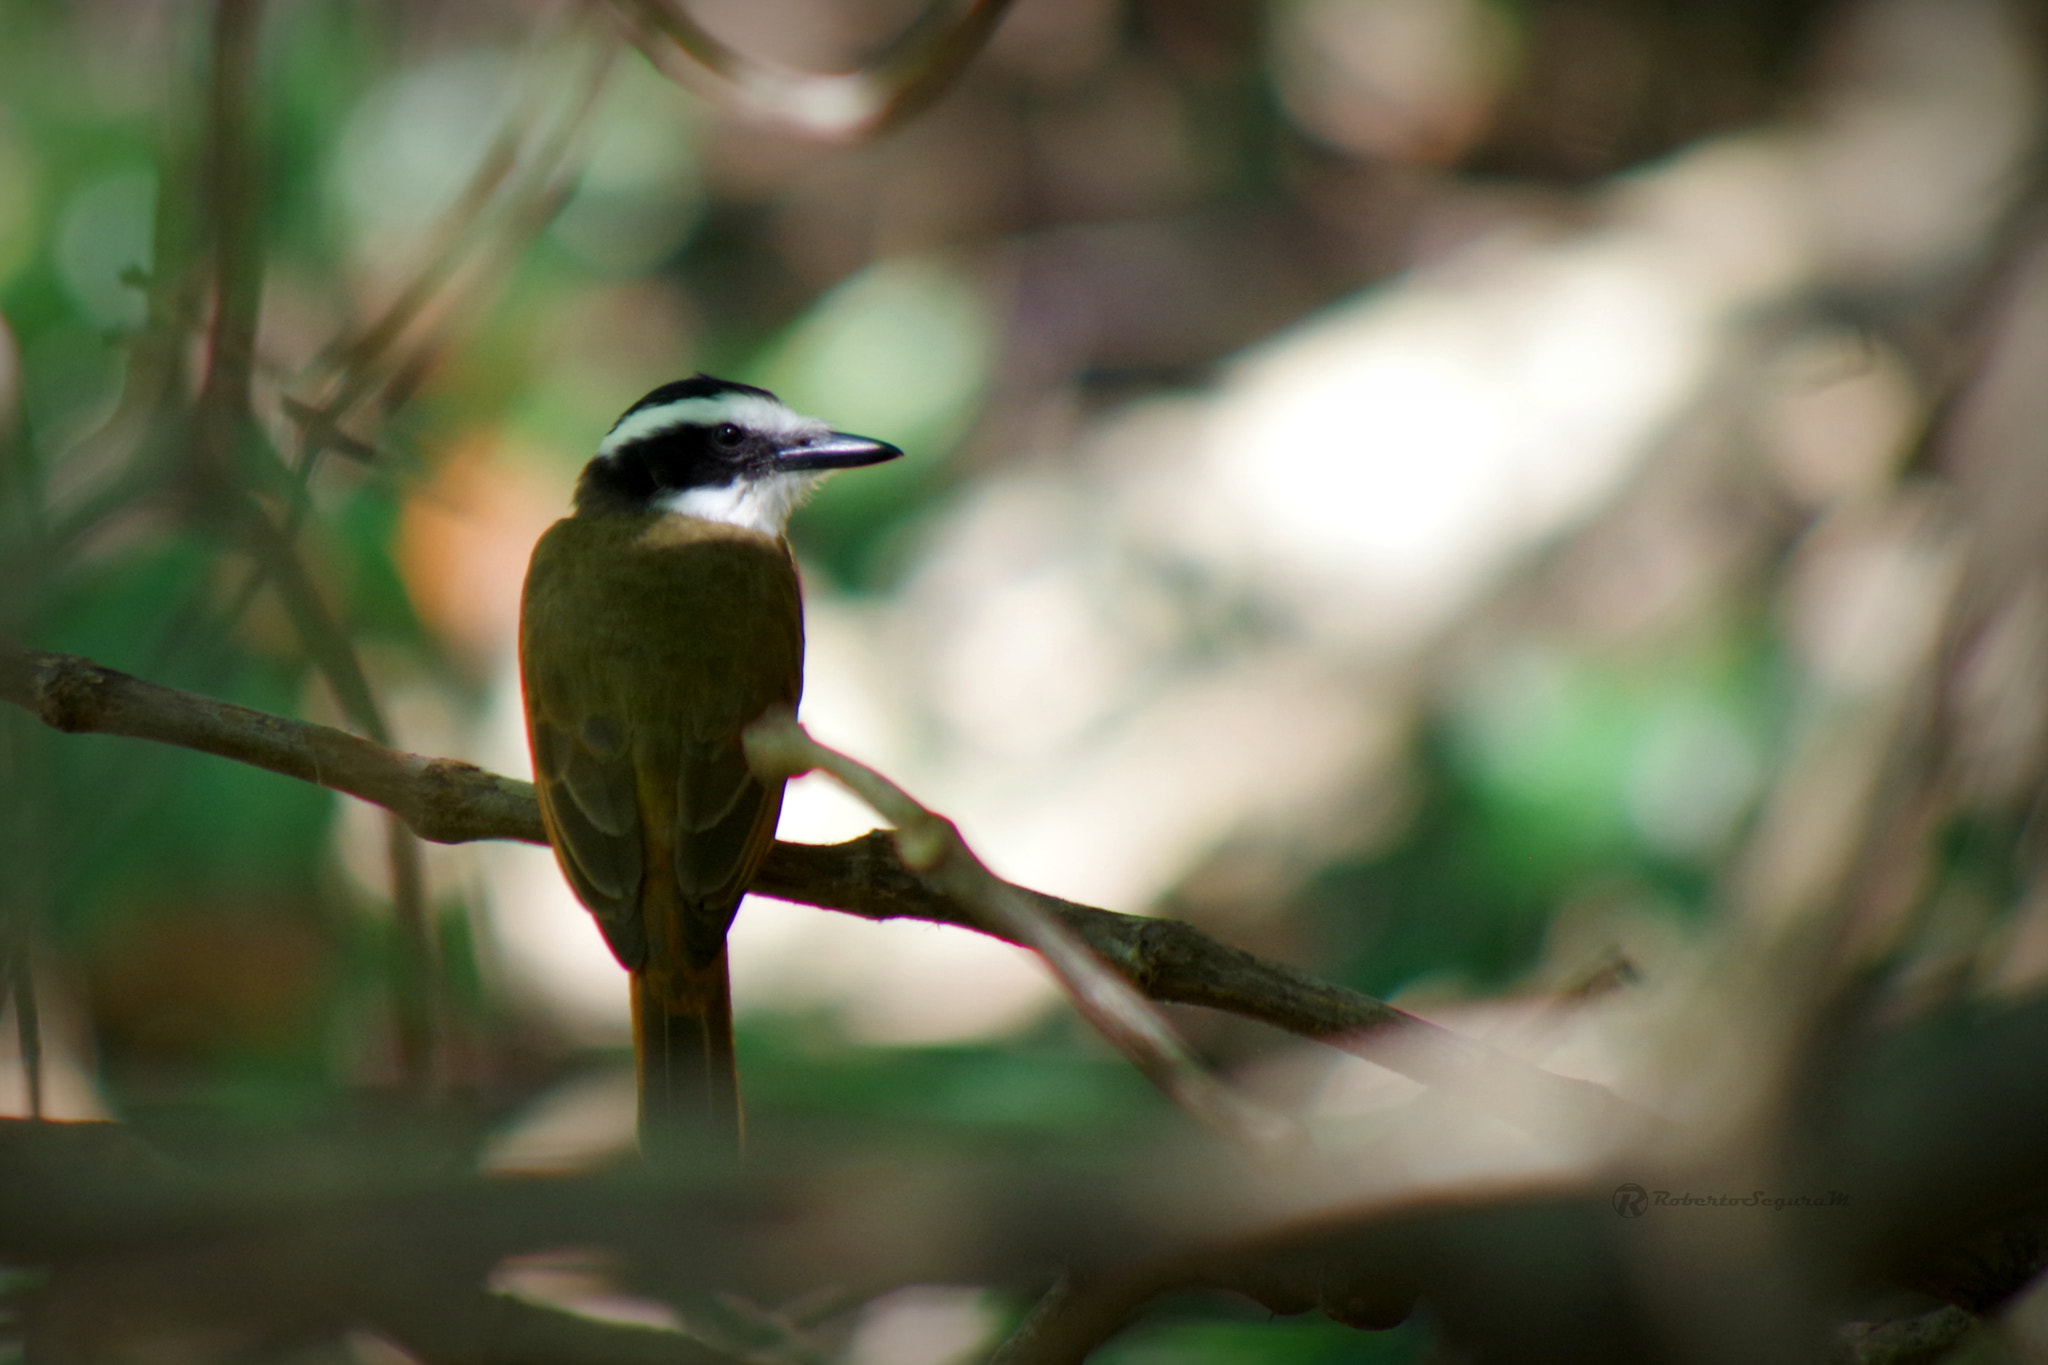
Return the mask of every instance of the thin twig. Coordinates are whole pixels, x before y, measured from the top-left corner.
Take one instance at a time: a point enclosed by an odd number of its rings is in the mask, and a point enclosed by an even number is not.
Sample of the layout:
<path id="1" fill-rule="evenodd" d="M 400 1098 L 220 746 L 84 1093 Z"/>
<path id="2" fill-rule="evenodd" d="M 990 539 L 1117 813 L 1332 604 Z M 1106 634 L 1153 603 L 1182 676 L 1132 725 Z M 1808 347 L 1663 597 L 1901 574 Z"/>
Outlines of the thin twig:
<path id="1" fill-rule="evenodd" d="M 508 256 L 543 229 L 566 194 L 570 155 L 588 125 L 611 73 L 616 44 L 603 45 L 574 82 L 562 82 L 571 91 L 554 127 L 536 133 L 530 104 L 518 107 L 506 119 L 460 193 L 431 230 L 419 265 L 383 310 L 365 324 L 340 334 L 322 348 L 317 366 L 334 369 L 316 400 L 285 399 L 285 415 L 300 428 L 300 452 L 293 474 L 293 515 L 287 520 L 287 533 L 295 532 L 305 501 L 305 487 L 322 452 L 332 448 L 361 461 L 374 457 L 374 449 L 343 434 L 339 424 L 381 388 L 391 374 L 407 367 L 404 358 L 394 358 L 404 340 L 429 315 L 455 313 L 464 287 L 458 275 L 482 276 L 476 262 L 489 253 L 481 241 L 494 227 L 505 236 L 498 253 Z"/>
<path id="2" fill-rule="evenodd" d="M 214 286 L 214 307 L 207 337 L 207 361 L 199 399 L 202 423 L 215 427 L 213 441 L 200 441 L 196 452 L 218 459 L 231 454 L 234 429 L 249 410 L 256 335 L 263 287 L 264 261 L 258 234 L 260 159 L 254 132 L 254 67 L 261 13 L 260 0 L 220 0 L 215 16 L 201 183 L 212 238 L 210 267 Z"/>
<path id="3" fill-rule="evenodd" d="M 391 735 L 382 710 L 349 635 L 324 602 L 318 586 L 289 541 L 255 499 L 241 493 L 236 499 L 244 542 L 257 559 L 264 577 L 271 583 L 301 643 L 351 725 L 380 746 L 389 746 Z M 394 1023 L 401 1070 L 410 1089 L 423 1094 L 436 1068 L 438 1038 L 435 945 L 428 919 L 422 864 L 411 835 L 396 822 L 387 830 L 386 851 L 391 873 L 391 896 L 402 968 L 395 980 Z"/>
<path id="4" fill-rule="evenodd" d="M 1201 1006 L 1247 1018 L 1341 1049 L 1422 1083 L 1462 1096 L 1535 1132 L 1568 1134 L 1644 1116 L 1596 1083 L 1560 1076 L 1371 997 L 1218 942 L 1183 921 L 1120 914 L 1015 886 L 1015 891 L 1058 919 L 1149 998 L 1164 1003 Z M 905 918 L 957 926 L 1008 938 L 902 866 L 891 832 L 880 830 L 829 847 L 779 842 L 752 884 L 762 894 L 877 920 Z"/>
<path id="5" fill-rule="evenodd" d="M 350 640 L 328 612 L 292 545 L 244 485 L 244 454 L 260 445 L 252 403 L 255 343 L 264 285 L 264 260 L 258 228 L 261 173 L 253 90 L 262 5 L 259 0 L 222 0 L 215 15 L 201 182 L 208 206 L 213 303 L 192 448 L 201 494 L 236 509 L 234 527 L 257 562 L 257 574 L 274 585 L 304 646 L 350 720 L 373 740 L 389 743 L 388 729 Z M 392 900 L 404 968 L 398 973 L 393 1004 L 401 1070 L 414 1091 L 423 1091 L 434 1069 L 433 942 L 427 922 L 421 861 L 408 833 L 394 823 L 386 833 Z"/>
<path id="6" fill-rule="evenodd" d="M 975 915 L 976 926 L 1039 952 L 1083 1016 L 1163 1093 L 1201 1123 L 1248 1149 L 1267 1150 L 1299 1134 L 1291 1123 L 1241 1097 L 1213 1077 L 1166 1022 L 1128 981 L 1108 968 L 1074 932 L 1011 885 L 995 877 L 975 856 L 952 822 L 931 811 L 874 770 L 812 739 L 788 709 L 777 707 L 744 733 L 748 761 L 759 779 L 772 783 L 816 769 L 828 773 L 893 825 L 900 862 Z"/>

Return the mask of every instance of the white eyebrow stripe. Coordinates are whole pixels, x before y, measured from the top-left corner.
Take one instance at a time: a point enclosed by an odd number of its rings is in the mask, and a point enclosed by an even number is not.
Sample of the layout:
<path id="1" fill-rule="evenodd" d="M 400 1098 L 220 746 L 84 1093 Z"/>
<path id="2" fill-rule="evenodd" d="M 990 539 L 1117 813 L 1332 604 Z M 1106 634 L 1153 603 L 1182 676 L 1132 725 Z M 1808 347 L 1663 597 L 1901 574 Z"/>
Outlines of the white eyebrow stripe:
<path id="1" fill-rule="evenodd" d="M 712 426 L 728 422 L 780 439 L 820 435 L 830 429 L 823 423 L 799 415 L 777 400 L 745 392 L 687 398 L 634 411 L 621 418 L 601 442 L 597 455 L 608 458 L 623 446 L 676 427 L 687 425 Z"/>

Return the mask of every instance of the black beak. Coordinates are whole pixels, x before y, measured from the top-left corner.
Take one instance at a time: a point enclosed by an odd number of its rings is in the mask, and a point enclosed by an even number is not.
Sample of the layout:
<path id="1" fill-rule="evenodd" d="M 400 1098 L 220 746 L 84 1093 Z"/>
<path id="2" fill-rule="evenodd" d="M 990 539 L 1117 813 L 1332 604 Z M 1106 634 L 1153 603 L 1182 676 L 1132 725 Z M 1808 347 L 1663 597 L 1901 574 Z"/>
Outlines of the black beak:
<path id="1" fill-rule="evenodd" d="M 903 452 L 895 446 L 868 438 L 839 432 L 832 432 L 803 442 L 777 449 L 774 465 L 779 472 L 820 472 L 873 465 L 900 457 Z"/>

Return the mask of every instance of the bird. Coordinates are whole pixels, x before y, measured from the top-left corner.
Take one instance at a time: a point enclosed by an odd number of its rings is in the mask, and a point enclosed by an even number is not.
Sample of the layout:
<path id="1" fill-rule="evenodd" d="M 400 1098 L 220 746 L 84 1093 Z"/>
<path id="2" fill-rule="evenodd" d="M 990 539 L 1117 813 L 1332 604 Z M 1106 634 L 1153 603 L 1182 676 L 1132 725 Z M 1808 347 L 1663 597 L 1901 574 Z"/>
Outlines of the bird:
<path id="1" fill-rule="evenodd" d="M 578 476 L 571 512 L 541 534 L 522 591 L 518 650 L 525 717 L 542 820 L 561 872 L 630 976 L 641 1152 L 649 1159 L 741 1143 L 741 1114 L 732 1029 L 726 936 L 743 895 L 773 843 L 784 787 L 749 771 L 742 733 L 774 706 L 797 707 L 803 683 L 804 630 L 798 573 L 786 535 L 787 519 L 824 475 L 899 458 L 900 448 L 798 415 L 767 389 L 701 374 L 657 387 L 623 412 Z"/>

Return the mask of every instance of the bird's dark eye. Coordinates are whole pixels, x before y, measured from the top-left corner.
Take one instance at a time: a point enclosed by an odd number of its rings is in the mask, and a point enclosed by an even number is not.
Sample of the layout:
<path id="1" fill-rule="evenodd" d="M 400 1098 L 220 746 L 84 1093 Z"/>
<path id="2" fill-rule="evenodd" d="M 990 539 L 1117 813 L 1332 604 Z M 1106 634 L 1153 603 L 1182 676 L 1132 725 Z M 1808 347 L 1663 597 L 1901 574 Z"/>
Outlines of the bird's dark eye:
<path id="1" fill-rule="evenodd" d="M 741 427 L 733 423 L 722 423 L 712 431 L 712 438 L 715 444 L 722 449 L 729 450 L 736 449 L 744 443 L 746 433 Z"/>

